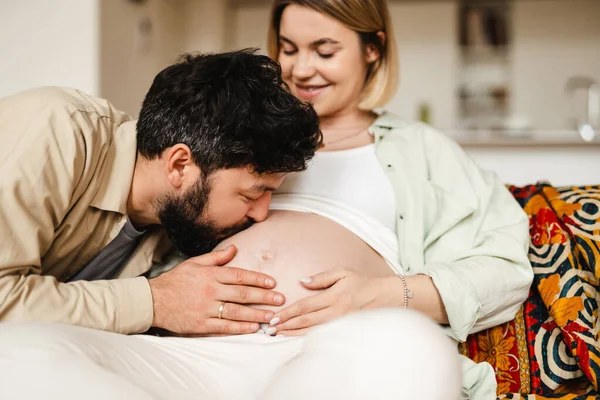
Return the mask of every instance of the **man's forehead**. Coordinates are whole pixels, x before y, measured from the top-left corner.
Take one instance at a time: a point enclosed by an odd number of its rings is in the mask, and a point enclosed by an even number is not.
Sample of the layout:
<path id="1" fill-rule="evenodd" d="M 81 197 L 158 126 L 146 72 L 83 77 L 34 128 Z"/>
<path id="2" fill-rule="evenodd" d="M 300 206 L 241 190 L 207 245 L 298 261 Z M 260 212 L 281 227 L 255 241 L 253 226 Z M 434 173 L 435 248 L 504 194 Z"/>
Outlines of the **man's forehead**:
<path id="1" fill-rule="evenodd" d="M 215 175 L 215 181 L 217 181 L 222 185 L 224 184 L 228 186 L 233 185 L 238 187 L 242 190 L 245 190 L 259 192 L 271 191 L 277 189 L 283 182 L 287 174 L 283 173 L 265 173 L 259 174 L 246 168 L 232 168 L 217 171 Z"/>
<path id="2" fill-rule="evenodd" d="M 286 174 L 282 173 L 278 173 L 274 174 L 254 174 L 255 180 L 249 189 L 250 190 L 259 192 L 272 191 L 276 190 L 281 184 L 284 181 Z"/>
<path id="3" fill-rule="evenodd" d="M 263 183 L 258 183 L 253 185 L 249 188 L 248 189 L 252 191 L 260 191 L 262 192 L 271 190 L 271 191 L 276 189 L 278 188 L 274 185 L 271 185 Z"/>

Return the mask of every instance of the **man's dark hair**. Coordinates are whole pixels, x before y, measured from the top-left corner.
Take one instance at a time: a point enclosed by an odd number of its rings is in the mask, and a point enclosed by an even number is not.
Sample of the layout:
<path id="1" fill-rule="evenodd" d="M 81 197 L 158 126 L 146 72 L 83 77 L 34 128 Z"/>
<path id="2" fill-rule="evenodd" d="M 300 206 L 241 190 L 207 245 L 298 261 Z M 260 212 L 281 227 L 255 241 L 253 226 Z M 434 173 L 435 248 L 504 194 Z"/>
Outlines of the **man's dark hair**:
<path id="1" fill-rule="evenodd" d="M 311 106 L 295 97 L 283 81 L 279 64 L 266 56 L 256 54 L 254 49 L 246 50 L 217 54 L 184 55 L 181 61 L 166 68 L 157 75 L 144 100 L 137 125 L 137 144 L 140 154 L 149 159 L 156 158 L 167 148 L 180 143 L 187 145 L 191 150 L 196 164 L 200 167 L 204 175 L 209 175 L 217 169 L 248 167 L 258 173 L 294 172 L 305 169 L 307 161 L 312 157 L 322 141 L 317 114 Z"/>

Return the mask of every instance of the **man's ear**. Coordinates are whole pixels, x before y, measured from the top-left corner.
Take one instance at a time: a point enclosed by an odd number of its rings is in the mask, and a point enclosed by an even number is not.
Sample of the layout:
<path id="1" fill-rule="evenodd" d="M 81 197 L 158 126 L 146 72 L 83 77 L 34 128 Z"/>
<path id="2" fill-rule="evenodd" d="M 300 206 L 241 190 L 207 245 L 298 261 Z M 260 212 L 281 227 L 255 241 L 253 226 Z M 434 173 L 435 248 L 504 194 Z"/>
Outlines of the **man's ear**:
<path id="1" fill-rule="evenodd" d="M 195 164 L 193 160 L 192 152 L 188 146 L 180 143 L 173 146 L 165 150 L 162 157 L 165 162 L 165 172 L 170 183 L 174 188 L 181 188 L 185 180 L 187 175 L 191 173 L 192 168 Z"/>
<path id="2" fill-rule="evenodd" d="M 372 64 L 380 60 L 381 56 L 380 52 L 376 46 L 370 43 L 366 47 L 366 60 L 367 64 Z M 384 47 L 386 39 L 385 33 L 380 30 L 377 34 L 378 39 L 381 41 L 382 47 Z"/>

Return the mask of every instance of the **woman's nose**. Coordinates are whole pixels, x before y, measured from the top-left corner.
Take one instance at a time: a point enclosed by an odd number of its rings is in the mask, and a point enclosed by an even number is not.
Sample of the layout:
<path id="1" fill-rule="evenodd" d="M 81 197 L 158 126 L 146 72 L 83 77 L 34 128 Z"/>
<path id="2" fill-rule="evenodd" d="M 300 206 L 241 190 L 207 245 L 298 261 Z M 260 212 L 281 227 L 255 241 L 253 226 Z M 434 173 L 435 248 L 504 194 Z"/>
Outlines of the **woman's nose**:
<path id="1" fill-rule="evenodd" d="M 292 74 L 295 78 L 300 79 L 306 79 L 312 77 L 316 71 L 312 57 L 308 54 L 300 54 L 296 59 L 292 69 Z"/>

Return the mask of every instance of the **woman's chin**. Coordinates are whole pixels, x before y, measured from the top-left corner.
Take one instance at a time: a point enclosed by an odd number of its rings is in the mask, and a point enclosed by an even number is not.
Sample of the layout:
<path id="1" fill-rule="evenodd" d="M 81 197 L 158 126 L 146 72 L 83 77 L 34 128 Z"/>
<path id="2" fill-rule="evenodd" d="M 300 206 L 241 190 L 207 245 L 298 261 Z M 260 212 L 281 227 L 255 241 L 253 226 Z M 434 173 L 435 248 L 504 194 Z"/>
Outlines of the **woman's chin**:
<path id="1" fill-rule="evenodd" d="M 319 118 L 325 118 L 330 116 L 334 114 L 334 108 L 328 105 L 326 101 L 319 101 L 317 98 L 316 101 L 312 103 L 311 104 L 315 110 Z"/>

